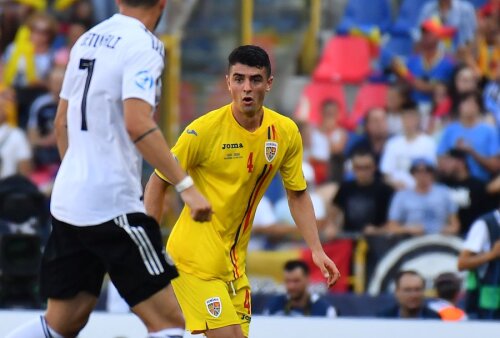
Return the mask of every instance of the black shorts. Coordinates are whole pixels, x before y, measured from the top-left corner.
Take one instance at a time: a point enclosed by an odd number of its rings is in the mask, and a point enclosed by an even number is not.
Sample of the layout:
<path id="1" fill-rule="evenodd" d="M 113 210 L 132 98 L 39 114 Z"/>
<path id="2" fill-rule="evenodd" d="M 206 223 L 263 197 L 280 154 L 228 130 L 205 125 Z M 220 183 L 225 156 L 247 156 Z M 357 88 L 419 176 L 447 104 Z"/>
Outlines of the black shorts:
<path id="1" fill-rule="evenodd" d="M 73 297 L 81 291 L 86 291 L 98 297 L 100 293 L 104 276 L 107 271 L 120 294 L 131 307 L 148 298 L 169 284 L 172 279 L 178 276 L 177 270 L 172 264 L 168 263 L 159 227 L 154 219 L 142 213 L 134 213 L 117 217 L 113 220 L 99 225 L 82 227 L 70 225 L 53 218 L 52 223 L 52 230 L 42 259 L 41 272 L 41 294 L 45 297 L 56 299 L 68 299 Z"/>

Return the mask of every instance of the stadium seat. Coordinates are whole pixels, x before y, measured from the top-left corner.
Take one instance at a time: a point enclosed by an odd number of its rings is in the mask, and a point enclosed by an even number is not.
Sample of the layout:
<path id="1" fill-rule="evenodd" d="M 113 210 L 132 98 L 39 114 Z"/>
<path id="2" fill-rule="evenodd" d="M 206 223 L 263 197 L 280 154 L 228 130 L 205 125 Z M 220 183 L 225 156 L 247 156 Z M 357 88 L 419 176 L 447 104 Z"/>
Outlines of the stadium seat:
<path id="1" fill-rule="evenodd" d="M 294 116 L 297 120 L 306 121 L 316 126 L 321 123 L 321 104 L 326 100 L 332 100 L 338 103 L 340 113 L 340 119 L 343 120 L 347 117 L 346 110 L 346 101 L 344 91 L 341 84 L 332 82 L 312 82 L 304 88 L 304 89 Z"/>
<path id="2" fill-rule="evenodd" d="M 391 2 L 388 0 L 372 0 L 368 1 L 364 0 L 349 0 L 347 4 L 341 21 L 337 28 L 337 32 L 340 34 L 344 34 L 349 33 L 350 30 L 357 27 L 363 27 L 376 26 L 383 32 L 387 31 L 390 27 L 392 14 L 391 13 Z"/>
<path id="3" fill-rule="evenodd" d="M 367 111 L 372 108 L 377 107 L 385 107 L 386 103 L 387 89 L 388 89 L 387 85 L 380 83 L 364 83 L 360 88 L 356 96 L 354 103 L 353 110 L 350 115 L 348 121 L 349 125 L 356 126 L 364 117 Z"/>
<path id="4" fill-rule="evenodd" d="M 348 36 L 337 36 L 330 39 L 326 45 L 323 52 L 318 65 L 314 71 L 313 78 L 316 81 L 338 81 L 346 83 L 360 83 L 367 78 L 370 72 L 370 46 L 368 41 L 362 37 Z"/>
<path id="5" fill-rule="evenodd" d="M 419 16 L 422 8 L 429 0 L 421 0 L 417 1 L 413 0 L 403 0 L 399 10 L 399 13 L 397 17 L 391 30 L 391 35 L 404 36 L 411 37 L 411 32 L 418 23 Z"/>

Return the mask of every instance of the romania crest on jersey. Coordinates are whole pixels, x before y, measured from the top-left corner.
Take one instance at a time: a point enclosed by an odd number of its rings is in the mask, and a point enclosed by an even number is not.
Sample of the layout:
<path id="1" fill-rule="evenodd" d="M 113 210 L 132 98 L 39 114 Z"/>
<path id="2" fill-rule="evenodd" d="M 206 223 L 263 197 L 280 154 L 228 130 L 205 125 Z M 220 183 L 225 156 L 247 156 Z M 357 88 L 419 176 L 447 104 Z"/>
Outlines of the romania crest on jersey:
<path id="1" fill-rule="evenodd" d="M 276 156 L 278 148 L 278 143 L 273 141 L 267 141 L 265 144 L 265 156 L 268 162 L 272 162 L 273 160 Z"/>
<path id="2" fill-rule="evenodd" d="M 222 305 L 219 297 L 213 297 L 206 300 L 206 306 L 208 311 L 213 317 L 218 318 L 220 315 L 222 311 Z"/>

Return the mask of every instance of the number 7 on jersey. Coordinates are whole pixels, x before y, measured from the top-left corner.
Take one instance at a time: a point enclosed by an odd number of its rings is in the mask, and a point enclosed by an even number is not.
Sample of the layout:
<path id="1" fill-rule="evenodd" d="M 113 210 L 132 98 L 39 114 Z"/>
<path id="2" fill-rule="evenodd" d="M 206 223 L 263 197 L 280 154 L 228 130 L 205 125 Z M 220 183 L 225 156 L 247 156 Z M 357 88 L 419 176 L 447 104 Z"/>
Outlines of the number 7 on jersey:
<path id="1" fill-rule="evenodd" d="M 86 80 L 83 94 L 81 107 L 82 119 L 81 130 L 87 131 L 86 109 L 87 105 L 87 97 L 90 84 L 92 77 L 93 71 L 94 69 L 95 59 L 89 60 L 91 59 L 80 59 L 79 69 L 83 70 L 87 68 L 87 76 Z"/>

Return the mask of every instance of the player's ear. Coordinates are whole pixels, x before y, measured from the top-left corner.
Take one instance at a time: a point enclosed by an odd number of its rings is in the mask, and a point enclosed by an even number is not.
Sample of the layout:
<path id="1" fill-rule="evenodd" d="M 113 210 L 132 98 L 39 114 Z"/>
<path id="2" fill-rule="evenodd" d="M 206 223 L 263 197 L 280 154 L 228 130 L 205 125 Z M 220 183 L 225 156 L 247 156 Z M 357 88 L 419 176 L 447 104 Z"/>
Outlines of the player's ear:
<path id="1" fill-rule="evenodd" d="M 274 79 L 273 76 L 270 76 L 267 81 L 266 91 L 268 92 L 270 91 L 272 87 L 273 79 Z"/>
<path id="2" fill-rule="evenodd" d="M 228 74 L 226 74 L 226 83 L 229 91 L 231 91 L 230 86 L 230 78 Z"/>

